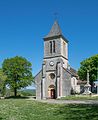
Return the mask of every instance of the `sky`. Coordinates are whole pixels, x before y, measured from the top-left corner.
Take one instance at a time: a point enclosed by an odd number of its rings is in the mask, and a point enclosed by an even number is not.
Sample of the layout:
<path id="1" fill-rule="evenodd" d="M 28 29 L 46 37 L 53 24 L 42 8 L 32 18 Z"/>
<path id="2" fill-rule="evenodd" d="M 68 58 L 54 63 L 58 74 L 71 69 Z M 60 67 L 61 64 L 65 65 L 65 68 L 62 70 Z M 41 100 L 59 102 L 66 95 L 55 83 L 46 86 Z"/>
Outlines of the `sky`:
<path id="1" fill-rule="evenodd" d="M 2 63 L 4 59 L 9 58 L 17 56 L 16 55 L 25 57 L 29 61 L 32 63 L 32 72 L 34 77 L 37 73 L 38 73 L 42 66 L 42 64 L 44 53 L 43 39 L 49 32 L 55 20 L 55 16 L 54 13 L 58 13 L 58 14 L 57 18 L 63 34 L 69 41 L 69 64 L 74 68 L 75 68 L 77 71 L 80 66 L 80 62 L 83 60 L 96 54 L 98 54 L 98 0 L 0 0 L 0 68 L 2 65 Z"/>

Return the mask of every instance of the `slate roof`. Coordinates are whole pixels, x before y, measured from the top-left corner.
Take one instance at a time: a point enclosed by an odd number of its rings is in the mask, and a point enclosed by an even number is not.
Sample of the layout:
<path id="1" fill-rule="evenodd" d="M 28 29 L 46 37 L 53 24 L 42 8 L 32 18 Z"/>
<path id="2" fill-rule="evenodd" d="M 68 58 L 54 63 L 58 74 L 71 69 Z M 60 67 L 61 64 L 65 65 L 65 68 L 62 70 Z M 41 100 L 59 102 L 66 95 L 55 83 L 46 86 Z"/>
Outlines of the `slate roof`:
<path id="1" fill-rule="evenodd" d="M 78 78 L 78 75 L 76 70 L 70 67 L 70 69 L 66 68 L 68 69 L 62 68 L 64 69 L 68 72 L 73 76 Z"/>
<path id="2" fill-rule="evenodd" d="M 71 67 L 70 66 L 70 71 L 72 75 L 78 77 L 77 71 Z"/>
<path id="3" fill-rule="evenodd" d="M 42 72 L 42 68 L 34 77 L 34 79 Z"/>
<path id="4" fill-rule="evenodd" d="M 80 85 L 84 85 L 88 82 L 85 80 L 81 81 L 83 80 L 78 80 L 77 84 Z"/>
<path id="5" fill-rule="evenodd" d="M 50 38 L 57 37 L 61 36 L 67 43 L 68 41 L 63 35 L 60 27 L 57 21 L 55 21 L 49 33 L 48 32 L 48 36 L 47 34 L 44 38 L 45 39 L 49 38 L 48 39 Z"/>
<path id="6" fill-rule="evenodd" d="M 62 32 L 59 25 L 57 21 L 55 21 L 49 33 L 45 38 L 51 37 L 55 36 L 62 35 Z"/>

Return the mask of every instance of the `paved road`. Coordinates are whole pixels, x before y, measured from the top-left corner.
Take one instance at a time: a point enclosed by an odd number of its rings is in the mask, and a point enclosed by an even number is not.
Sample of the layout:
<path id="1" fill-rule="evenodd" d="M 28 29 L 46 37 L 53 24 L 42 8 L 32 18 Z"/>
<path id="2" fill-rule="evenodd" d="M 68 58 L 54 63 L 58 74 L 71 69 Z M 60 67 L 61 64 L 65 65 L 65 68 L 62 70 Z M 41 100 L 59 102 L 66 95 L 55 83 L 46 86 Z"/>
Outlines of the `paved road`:
<path id="1" fill-rule="evenodd" d="M 55 104 L 94 104 L 98 105 L 98 101 L 96 100 L 55 100 L 49 99 L 51 100 L 47 99 L 49 100 L 35 100 L 37 101 L 46 103 Z"/>

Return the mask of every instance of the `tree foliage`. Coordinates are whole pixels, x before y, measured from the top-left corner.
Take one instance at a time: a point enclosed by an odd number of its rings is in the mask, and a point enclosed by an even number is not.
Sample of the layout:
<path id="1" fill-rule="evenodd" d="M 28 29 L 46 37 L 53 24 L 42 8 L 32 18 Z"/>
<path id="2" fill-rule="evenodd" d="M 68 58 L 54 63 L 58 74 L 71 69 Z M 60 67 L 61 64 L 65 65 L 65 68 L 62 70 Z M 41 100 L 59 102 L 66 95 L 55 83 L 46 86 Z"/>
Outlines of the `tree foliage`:
<path id="1" fill-rule="evenodd" d="M 4 96 L 5 91 L 5 87 L 6 79 L 7 78 L 6 75 L 5 76 L 2 69 L 0 69 L 0 92 L 1 96 Z"/>
<path id="2" fill-rule="evenodd" d="M 3 72 L 7 75 L 7 84 L 8 84 L 10 88 L 14 90 L 14 94 L 16 97 L 17 93 L 17 89 L 20 89 L 32 84 L 33 79 L 32 74 L 32 70 L 31 65 L 32 67 L 31 63 L 24 58 L 22 57 L 16 56 L 16 57 L 8 59 L 5 59 L 2 65 Z"/>
<path id="3" fill-rule="evenodd" d="M 80 63 L 81 65 L 78 71 L 79 78 L 82 80 L 87 80 L 87 70 L 89 70 L 90 80 L 91 83 L 96 80 L 97 80 L 97 76 L 98 64 L 98 54 L 96 55 L 95 55 L 89 58 L 84 60 Z"/>

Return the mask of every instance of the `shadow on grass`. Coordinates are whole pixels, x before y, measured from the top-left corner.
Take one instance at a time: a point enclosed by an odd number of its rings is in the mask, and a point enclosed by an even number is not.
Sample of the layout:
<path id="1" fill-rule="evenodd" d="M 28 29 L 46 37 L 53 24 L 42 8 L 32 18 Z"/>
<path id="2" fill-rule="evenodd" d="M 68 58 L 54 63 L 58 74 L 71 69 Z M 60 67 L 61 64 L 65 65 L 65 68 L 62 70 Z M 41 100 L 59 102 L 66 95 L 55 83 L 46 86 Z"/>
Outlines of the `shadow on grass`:
<path id="1" fill-rule="evenodd" d="M 61 115 L 63 119 L 63 120 L 67 120 L 65 119 L 70 120 L 80 120 L 78 119 L 85 120 L 98 120 L 98 105 L 84 105 L 80 104 L 82 105 L 68 105 L 60 107 L 59 109 L 55 111 L 54 115 L 58 116 Z"/>
<path id="2" fill-rule="evenodd" d="M 6 99 L 29 99 L 29 97 L 23 96 L 11 96 L 9 97 L 4 98 Z"/>

